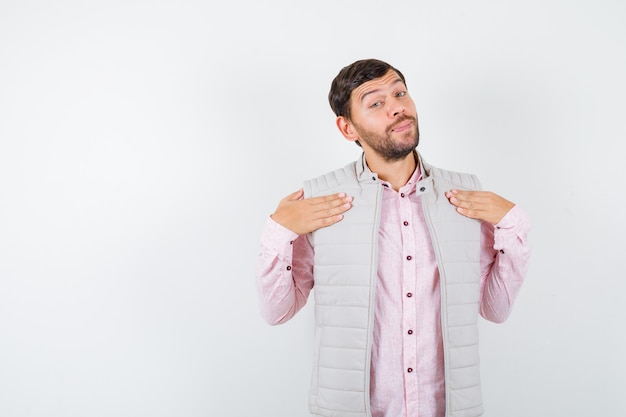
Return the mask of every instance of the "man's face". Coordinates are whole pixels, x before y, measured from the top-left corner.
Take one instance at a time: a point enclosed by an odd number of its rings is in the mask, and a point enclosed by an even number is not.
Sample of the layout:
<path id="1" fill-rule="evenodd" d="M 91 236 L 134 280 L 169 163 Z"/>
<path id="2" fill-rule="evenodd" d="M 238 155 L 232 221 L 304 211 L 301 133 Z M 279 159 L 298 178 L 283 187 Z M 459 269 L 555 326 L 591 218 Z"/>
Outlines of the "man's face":
<path id="1" fill-rule="evenodd" d="M 406 86 L 395 71 L 390 70 L 380 78 L 366 82 L 352 91 L 350 99 L 351 113 L 350 123 L 359 137 L 359 142 L 366 152 L 370 150 L 385 160 L 390 162 L 400 160 L 413 152 L 419 141 L 419 130 L 415 105 L 408 93 Z"/>

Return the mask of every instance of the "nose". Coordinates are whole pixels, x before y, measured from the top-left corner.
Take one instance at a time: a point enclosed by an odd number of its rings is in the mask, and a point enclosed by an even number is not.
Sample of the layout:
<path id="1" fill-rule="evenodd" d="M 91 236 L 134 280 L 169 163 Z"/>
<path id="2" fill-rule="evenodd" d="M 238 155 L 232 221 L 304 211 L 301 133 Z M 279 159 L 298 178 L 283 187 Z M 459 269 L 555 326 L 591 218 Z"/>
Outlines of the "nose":
<path id="1" fill-rule="evenodd" d="M 397 116 L 402 114 L 405 112 L 405 108 L 403 104 L 399 101 L 395 101 L 394 104 L 394 105 L 391 110 L 393 117 L 397 117 Z"/>

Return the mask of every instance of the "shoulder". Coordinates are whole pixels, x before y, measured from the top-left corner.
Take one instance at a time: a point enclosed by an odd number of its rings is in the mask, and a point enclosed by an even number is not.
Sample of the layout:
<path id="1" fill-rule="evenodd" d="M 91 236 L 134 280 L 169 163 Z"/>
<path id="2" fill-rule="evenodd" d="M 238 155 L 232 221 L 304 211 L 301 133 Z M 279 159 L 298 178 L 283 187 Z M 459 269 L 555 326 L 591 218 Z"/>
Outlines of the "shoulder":
<path id="1" fill-rule="evenodd" d="M 334 192 L 338 187 L 343 186 L 349 183 L 353 183 L 357 180 L 356 167 L 357 161 L 354 161 L 341 168 L 329 172 L 310 179 L 305 180 L 303 185 L 304 189 L 305 197 L 313 197 L 319 195 L 329 194 Z"/>
<path id="2" fill-rule="evenodd" d="M 482 187 L 478 177 L 474 174 L 456 171 L 441 168 L 434 166 L 422 161 L 427 176 L 432 178 L 436 182 L 440 182 L 448 184 L 453 188 L 469 189 L 474 190 L 480 190 Z"/>

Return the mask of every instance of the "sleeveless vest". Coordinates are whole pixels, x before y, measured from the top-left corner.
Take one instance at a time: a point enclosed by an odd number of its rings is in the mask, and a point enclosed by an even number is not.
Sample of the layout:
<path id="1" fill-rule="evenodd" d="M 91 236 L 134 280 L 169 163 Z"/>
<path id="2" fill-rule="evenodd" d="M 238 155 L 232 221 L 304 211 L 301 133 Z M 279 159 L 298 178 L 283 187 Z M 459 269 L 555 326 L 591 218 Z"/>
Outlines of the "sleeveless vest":
<path id="1" fill-rule="evenodd" d="M 381 181 L 367 168 L 363 154 L 361 158 L 343 168 L 304 182 L 305 198 L 342 192 L 354 197 L 353 205 L 340 222 L 307 235 L 314 249 L 315 340 L 309 406 L 311 414 L 329 417 L 371 417 L 370 402 L 370 367 L 376 284 L 378 263 L 377 249 L 382 193 Z M 444 354 L 446 398 L 446 417 L 477 417 L 483 413 L 479 368 L 478 333 L 477 323 L 479 312 L 480 290 L 480 222 L 458 215 L 443 193 L 451 189 L 480 190 L 480 184 L 475 176 L 443 170 L 428 165 L 420 160 L 423 176 L 416 188 L 423 205 L 424 213 L 433 244 L 440 276 L 441 300 L 441 320 Z"/>

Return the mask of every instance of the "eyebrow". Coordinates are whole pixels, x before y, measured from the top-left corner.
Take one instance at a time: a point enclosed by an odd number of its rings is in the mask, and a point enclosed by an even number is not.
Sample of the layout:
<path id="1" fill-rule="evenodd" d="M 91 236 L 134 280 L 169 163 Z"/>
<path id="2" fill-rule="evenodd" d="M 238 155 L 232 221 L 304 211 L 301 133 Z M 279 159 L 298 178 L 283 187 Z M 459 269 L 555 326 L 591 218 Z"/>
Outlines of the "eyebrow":
<path id="1" fill-rule="evenodd" d="M 360 101 L 363 102 L 366 96 L 379 92 L 382 89 L 376 89 L 367 92 L 363 94 Z M 395 86 L 397 83 L 401 83 L 404 84 L 404 83 L 401 78 L 398 77 L 391 85 L 391 86 Z"/>

